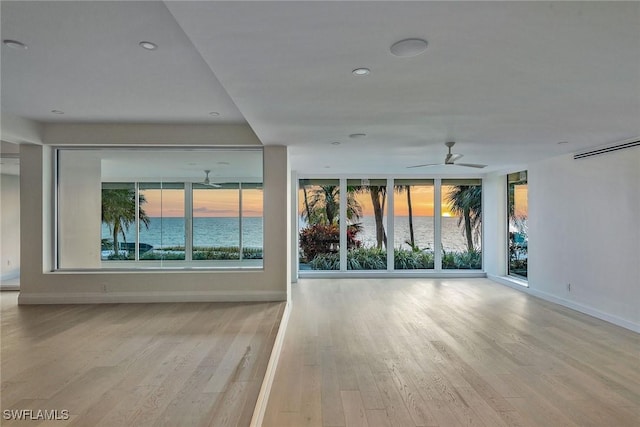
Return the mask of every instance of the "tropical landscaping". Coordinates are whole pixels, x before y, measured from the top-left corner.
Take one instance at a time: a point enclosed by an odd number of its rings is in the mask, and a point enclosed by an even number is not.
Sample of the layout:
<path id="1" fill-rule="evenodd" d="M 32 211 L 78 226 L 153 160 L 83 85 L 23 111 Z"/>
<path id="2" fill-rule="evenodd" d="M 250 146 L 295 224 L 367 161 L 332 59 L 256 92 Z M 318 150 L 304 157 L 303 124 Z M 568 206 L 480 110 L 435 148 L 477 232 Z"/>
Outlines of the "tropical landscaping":
<path id="1" fill-rule="evenodd" d="M 302 226 L 299 231 L 299 260 L 301 270 L 340 270 L 340 191 L 339 180 L 300 180 L 300 217 Z M 387 270 L 387 240 L 386 217 L 387 191 L 386 180 L 368 180 L 364 186 L 361 180 L 347 180 L 347 195 L 343 199 L 346 204 L 347 238 L 346 270 Z M 480 269 L 482 265 L 482 254 L 479 246 L 482 214 L 481 186 L 474 183 L 448 186 L 443 203 L 457 220 L 457 229 L 464 235 L 465 246 L 463 250 L 448 250 L 442 245 L 442 269 Z M 435 265 L 434 246 L 432 241 L 426 244 L 418 242 L 416 235 L 422 231 L 420 225 L 416 226 L 411 192 L 418 188 L 399 179 L 394 187 L 395 203 L 406 200 L 408 215 L 405 241 L 393 243 L 393 268 L 397 270 L 433 269 Z M 396 228 L 395 234 L 400 234 Z"/>

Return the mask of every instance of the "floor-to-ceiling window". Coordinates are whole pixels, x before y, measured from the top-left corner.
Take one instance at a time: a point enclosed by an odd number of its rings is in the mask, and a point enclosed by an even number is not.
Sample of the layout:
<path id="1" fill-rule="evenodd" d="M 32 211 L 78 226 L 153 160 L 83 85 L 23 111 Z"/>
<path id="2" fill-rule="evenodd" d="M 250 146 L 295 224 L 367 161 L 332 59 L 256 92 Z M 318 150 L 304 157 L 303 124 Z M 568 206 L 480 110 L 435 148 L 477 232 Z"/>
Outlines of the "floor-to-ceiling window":
<path id="1" fill-rule="evenodd" d="M 482 226 L 482 181 L 478 179 L 443 179 L 441 189 L 441 225 L 442 269 L 482 269 L 481 239 Z"/>
<path id="2" fill-rule="evenodd" d="M 161 149 L 61 148 L 56 151 L 57 167 L 57 224 L 56 267 L 62 269 L 221 267 L 262 267 L 263 244 L 262 149 Z"/>
<path id="3" fill-rule="evenodd" d="M 340 243 L 340 228 L 339 224 L 340 210 L 340 183 L 338 179 L 304 179 L 299 182 L 298 206 L 299 224 L 299 268 L 305 270 L 340 270 L 340 265 L 339 247 Z M 354 195 L 349 193 L 347 212 L 347 217 L 356 220 L 361 217 L 361 211 L 356 207 Z M 353 229 L 349 233 L 349 243 L 353 244 Z"/>
<path id="4" fill-rule="evenodd" d="M 394 184 L 394 268 L 398 270 L 421 269 L 434 269 L 434 262 L 435 235 L 434 230 L 434 179 L 395 179 Z"/>
<path id="5" fill-rule="evenodd" d="M 467 179 L 387 178 L 325 178 L 321 179 L 303 178 L 298 181 L 298 236 L 299 270 L 303 273 L 317 271 L 405 271 L 482 270 L 482 180 L 478 178 Z"/>
<path id="6" fill-rule="evenodd" d="M 528 195 L 527 172 L 522 171 L 507 175 L 507 202 L 508 234 L 508 274 L 520 278 L 526 279 L 528 268 Z"/>
<path id="7" fill-rule="evenodd" d="M 387 179 L 348 179 L 347 184 L 347 191 L 352 194 L 353 202 L 357 207 L 359 214 L 347 219 L 348 229 L 352 234 L 355 243 L 347 248 L 347 270 L 387 270 L 387 264 L 387 183 Z"/>

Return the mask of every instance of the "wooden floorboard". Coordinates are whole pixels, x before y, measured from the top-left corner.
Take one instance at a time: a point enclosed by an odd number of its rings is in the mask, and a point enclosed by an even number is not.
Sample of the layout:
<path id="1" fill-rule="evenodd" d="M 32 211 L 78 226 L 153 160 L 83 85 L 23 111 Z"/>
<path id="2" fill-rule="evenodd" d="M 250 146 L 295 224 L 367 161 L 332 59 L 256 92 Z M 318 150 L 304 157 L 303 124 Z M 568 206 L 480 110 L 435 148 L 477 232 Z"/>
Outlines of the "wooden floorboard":
<path id="1" fill-rule="evenodd" d="M 292 310 L 263 425 L 267 427 L 330 426 L 437 426 L 444 427 L 467 426 L 567 426 L 640 427 L 640 336 L 633 332 L 483 279 L 305 279 L 292 286 Z"/>
<path id="2" fill-rule="evenodd" d="M 17 292 L 1 292 L 0 297 L 1 336 L 0 367 L 1 391 L 0 410 L 69 410 L 69 421 L 22 421 L 0 420 L 2 426 L 54 425 L 59 426 L 249 426 L 286 303 L 204 303 L 17 306 Z"/>

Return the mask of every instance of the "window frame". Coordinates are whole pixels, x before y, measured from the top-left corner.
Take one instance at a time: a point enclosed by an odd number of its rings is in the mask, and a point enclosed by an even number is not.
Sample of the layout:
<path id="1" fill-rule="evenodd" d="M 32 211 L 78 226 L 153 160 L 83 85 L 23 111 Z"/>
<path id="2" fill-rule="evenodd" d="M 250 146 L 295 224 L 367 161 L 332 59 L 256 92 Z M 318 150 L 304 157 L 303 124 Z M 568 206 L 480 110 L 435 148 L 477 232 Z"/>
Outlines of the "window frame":
<path id="1" fill-rule="evenodd" d="M 261 199 L 261 216 L 260 239 L 262 246 L 262 254 L 258 262 L 242 264 L 243 259 L 242 254 L 243 248 L 239 245 L 240 255 L 237 265 L 230 266 L 206 264 L 198 265 L 191 264 L 191 253 L 186 250 L 193 247 L 193 235 L 192 230 L 186 230 L 191 227 L 193 221 L 192 190 L 192 181 L 171 179 L 166 182 L 183 183 L 184 199 L 185 251 L 185 259 L 176 261 L 170 265 L 151 266 L 142 264 L 143 260 L 139 260 L 139 219 L 137 214 L 139 207 L 139 184 L 148 181 L 138 180 L 133 181 L 136 197 L 136 210 L 135 231 L 136 237 L 135 242 L 136 254 L 132 264 L 112 267 L 105 267 L 101 258 L 99 268 L 92 267 L 82 268 L 61 266 L 60 245 L 60 234 L 59 229 L 63 218 L 60 209 L 60 194 L 61 188 L 64 184 L 61 179 L 60 157 L 62 152 L 71 151 L 147 151 L 151 152 L 164 151 L 170 152 L 175 151 L 193 151 L 210 153 L 231 151 L 238 152 L 259 152 L 262 171 L 260 182 L 252 182 L 244 177 L 238 176 L 237 181 L 238 187 L 239 237 L 241 246 L 243 233 L 242 222 L 242 216 L 244 209 L 242 202 L 242 196 L 243 184 L 247 184 L 251 188 L 264 188 L 264 169 L 265 159 L 263 147 L 230 146 L 219 147 L 215 146 L 113 146 L 109 145 L 91 146 L 76 145 L 72 146 L 59 145 L 52 147 L 52 217 L 52 242 L 51 259 L 52 271 L 69 272 L 95 272 L 108 273 L 116 271 L 136 272 L 165 271 L 169 270 L 228 271 L 264 270 L 264 253 L 266 248 L 264 244 L 265 198 Z M 100 179 L 100 183 L 112 181 Z M 102 238 L 99 235 L 98 244 Z M 219 260 L 210 260 L 214 262 Z"/>
<path id="2" fill-rule="evenodd" d="M 393 213 L 395 195 L 393 191 L 395 180 L 418 179 L 424 179 L 433 180 L 434 196 L 434 269 L 394 269 L 394 252 L 387 250 L 387 268 L 383 270 L 347 270 L 347 251 L 341 249 L 346 247 L 346 221 L 340 221 L 340 270 L 300 270 L 299 259 L 296 255 L 295 264 L 298 277 L 441 277 L 486 277 L 485 263 L 486 255 L 482 255 L 481 265 L 479 269 L 442 269 L 441 236 L 441 189 L 443 180 L 478 180 L 482 188 L 481 201 L 483 209 L 480 233 L 480 247 L 484 249 L 485 231 L 485 180 L 483 175 L 477 174 L 465 176 L 459 175 L 425 175 L 357 174 L 297 174 L 295 182 L 295 189 L 292 193 L 295 198 L 296 214 L 295 229 L 299 231 L 300 227 L 298 214 L 300 183 L 303 180 L 339 179 L 342 194 L 347 190 L 347 180 L 356 179 L 385 179 L 387 183 L 387 193 L 392 195 L 387 201 L 387 241 L 393 242 L 395 238 L 394 222 Z M 340 218 L 346 218 L 346 204 L 340 203 Z M 295 239 L 296 245 L 295 254 L 299 247 L 299 234 Z"/>

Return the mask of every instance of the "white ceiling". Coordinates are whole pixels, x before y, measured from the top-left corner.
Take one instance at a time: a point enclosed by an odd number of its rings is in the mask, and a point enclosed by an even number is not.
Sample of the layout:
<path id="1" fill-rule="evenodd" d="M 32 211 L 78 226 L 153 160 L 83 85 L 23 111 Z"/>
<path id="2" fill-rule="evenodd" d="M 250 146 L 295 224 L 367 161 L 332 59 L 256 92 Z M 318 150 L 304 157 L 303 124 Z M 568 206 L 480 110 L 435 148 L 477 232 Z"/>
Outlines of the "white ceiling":
<path id="1" fill-rule="evenodd" d="M 243 2 L 185 1 L 163 2 L 2 2 L 2 39 L 18 39 L 30 47 L 24 51 L 2 47 L 2 110 L 37 121 L 171 123 L 248 123 L 264 144 L 288 144 L 294 169 L 311 174 L 356 173 L 479 173 L 474 169 L 443 167 L 407 170 L 408 164 L 441 162 L 446 152 L 445 139 L 458 141 L 454 151 L 465 155 L 462 162 L 489 164 L 483 171 L 500 170 L 559 154 L 640 136 L 640 2 L 313 2 Z M 396 41 L 411 37 L 426 38 L 430 45 L 424 54 L 410 58 L 393 57 L 388 48 Z M 150 53 L 137 46 L 142 39 L 158 43 L 159 49 Z M 370 67 L 371 75 L 357 78 L 350 73 L 356 67 Z M 355 140 L 347 135 L 366 132 L 367 138 Z M 222 113 L 217 119 L 209 115 L 210 110 Z M 52 109 L 65 111 L 64 115 L 51 114 Z"/>

